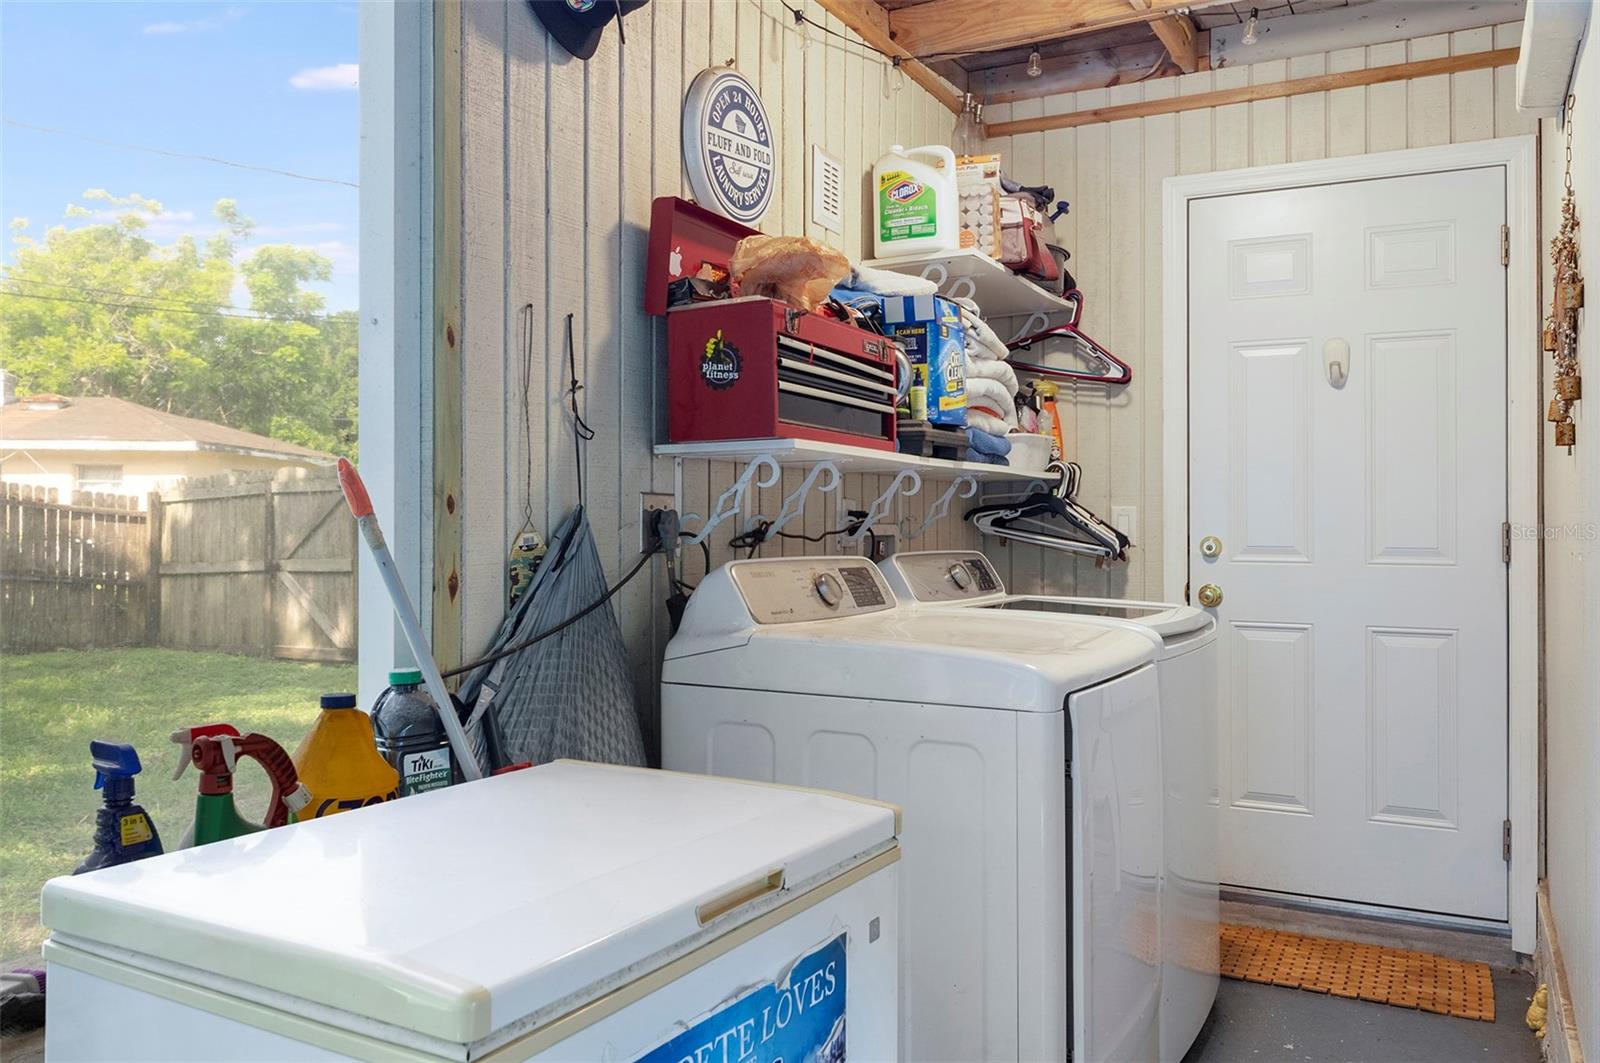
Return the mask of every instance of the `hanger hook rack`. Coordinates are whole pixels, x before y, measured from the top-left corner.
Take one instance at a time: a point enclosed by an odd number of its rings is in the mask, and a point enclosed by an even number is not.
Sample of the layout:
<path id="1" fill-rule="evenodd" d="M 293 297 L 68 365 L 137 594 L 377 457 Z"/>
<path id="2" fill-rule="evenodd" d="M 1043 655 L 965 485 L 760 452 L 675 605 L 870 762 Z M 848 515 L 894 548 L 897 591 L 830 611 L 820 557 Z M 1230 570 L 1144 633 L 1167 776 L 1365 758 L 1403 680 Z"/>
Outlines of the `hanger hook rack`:
<path id="1" fill-rule="evenodd" d="M 974 497 L 979 489 L 979 483 L 975 476 L 966 475 L 954 480 L 928 509 L 922 522 L 914 530 L 910 526 L 913 518 L 907 518 L 901 522 L 901 537 L 908 541 L 919 539 L 930 530 L 933 525 L 947 516 L 954 497 L 968 499 Z"/>
<path id="2" fill-rule="evenodd" d="M 872 504 L 861 521 L 840 537 L 845 541 L 853 543 L 863 537 L 872 526 L 885 518 L 893 507 L 897 497 L 909 497 L 917 494 L 922 488 L 922 477 L 913 469 L 905 469 L 899 473 L 889 487 Z"/>
<path id="3" fill-rule="evenodd" d="M 728 520 L 736 518 L 743 512 L 745 499 L 753 479 L 758 488 L 774 487 L 782 478 L 782 468 L 774 458 L 767 454 L 762 454 L 753 458 L 740 475 L 718 498 L 712 507 L 711 514 L 696 533 L 685 541 L 689 546 L 697 545 L 705 541 L 717 526 Z M 699 514 L 687 514 L 683 519 L 687 521 L 699 519 Z"/>

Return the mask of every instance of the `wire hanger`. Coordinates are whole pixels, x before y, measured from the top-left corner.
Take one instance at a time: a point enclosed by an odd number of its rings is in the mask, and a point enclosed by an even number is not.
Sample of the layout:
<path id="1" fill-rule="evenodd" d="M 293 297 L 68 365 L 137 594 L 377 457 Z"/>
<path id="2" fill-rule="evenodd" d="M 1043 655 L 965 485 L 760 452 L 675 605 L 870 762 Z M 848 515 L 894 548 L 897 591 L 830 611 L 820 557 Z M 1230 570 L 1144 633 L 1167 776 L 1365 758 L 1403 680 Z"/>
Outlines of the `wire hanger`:
<path id="1" fill-rule="evenodd" d="M 1014 341 L 1007 345 L 1011 352 L 1030 351 L 1034 344 L 1058 337 L 1071 340 L 1074 354 L 1090 363 L 1094 368 L 1088 371 L 1046 364 L 1042 361 L 1028 361 L 1014 356 L 1008 359 L 1013 368 L 1046 377 L 1115 386 L 1126 385 L 1133 380 L 1132 367 L 1075 326 L 1070 324 L 1056 326 Z M 1040 351 L 1040 358 L 1050 352 Z"/>

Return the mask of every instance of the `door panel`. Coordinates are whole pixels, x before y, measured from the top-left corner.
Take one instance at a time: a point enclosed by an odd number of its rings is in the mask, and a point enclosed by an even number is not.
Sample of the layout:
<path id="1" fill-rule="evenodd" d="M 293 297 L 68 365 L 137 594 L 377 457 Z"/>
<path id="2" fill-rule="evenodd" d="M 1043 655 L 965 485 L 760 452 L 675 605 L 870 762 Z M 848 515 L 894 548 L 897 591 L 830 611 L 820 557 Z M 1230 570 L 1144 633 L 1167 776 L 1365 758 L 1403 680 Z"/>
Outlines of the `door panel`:
<path id="1" fill-rule="evenodd" d="M 1499 841 L 1506 810 L 1506 571 L 1500 556 L 1500 528 L 1506 517 L 1506 290 L 1498 237 L 1505 217 L 1503 168 L 1494 167 L 1194 201 L 1189 212 L 1190 586 L 1220 586 L 1221 689 L 1222 879 L 1238 886 L 1499 920 L 1506 915 L 1506 872 Z M 1340 339 L 1349 347 L 1344 381 L 1327 367 Z M 1220 557 L 1201 557 L 1197 544 L 1211 534 L 1224 540 Z"/>

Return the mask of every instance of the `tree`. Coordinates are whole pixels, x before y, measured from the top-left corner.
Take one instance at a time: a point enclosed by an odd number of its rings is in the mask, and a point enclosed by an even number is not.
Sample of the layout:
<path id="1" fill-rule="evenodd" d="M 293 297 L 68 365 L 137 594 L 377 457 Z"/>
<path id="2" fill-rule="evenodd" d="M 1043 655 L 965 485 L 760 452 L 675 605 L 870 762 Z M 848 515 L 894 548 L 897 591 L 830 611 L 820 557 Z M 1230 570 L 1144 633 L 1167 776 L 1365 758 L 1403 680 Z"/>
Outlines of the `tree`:
<path id="1" fill-rule="evenodd" d="M 15 261 L 0 278 L 0 359 L 18 378 L 19 391 L 112 396 L 325 450 L 348 452 L 353 448 L 356 409 L 357 319 L 354 312 L 326 313 L 324 297 L 305 286 L 331 277 L 330 261 L 310 249 L 287 245 L 261 246 L 241 260 L 237 247 L 253 228 L 234 201 L 223 198 L 212 209 L 220 230 L 201 244 L 188 235 L 162 246 L 146 236 L 151 221 L 163 215 L 161 203 L 136 195 L 118 197 L 94 188 L 84 194 L 85 205 L 68 206 L 67 219 L 81 224 L 53 226 L 40 242 L 25 235 L 26 220 L 13 221 Z M 232 294 L 240 286 L 249 296 L 249 307 L 235 307 Z"/>

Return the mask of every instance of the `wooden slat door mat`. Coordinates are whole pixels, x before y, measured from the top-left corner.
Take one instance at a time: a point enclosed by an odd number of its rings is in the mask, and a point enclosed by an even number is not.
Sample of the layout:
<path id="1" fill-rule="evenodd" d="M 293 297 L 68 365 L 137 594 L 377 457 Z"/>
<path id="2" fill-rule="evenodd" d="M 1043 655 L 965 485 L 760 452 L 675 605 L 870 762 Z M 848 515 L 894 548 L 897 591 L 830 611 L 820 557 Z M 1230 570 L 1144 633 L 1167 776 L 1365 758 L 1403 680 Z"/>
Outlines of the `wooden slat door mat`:
<path id="1" fill-rule="evenodd" d="M 1491 969 L 1486 964 L 1459 961 L 1420 952 L 1302 935 L 1251 926 L 1221 924 L 1221 975 L 1233 979 L 1288 987 L 1489 1022 L 1496 1018 Z"/>

